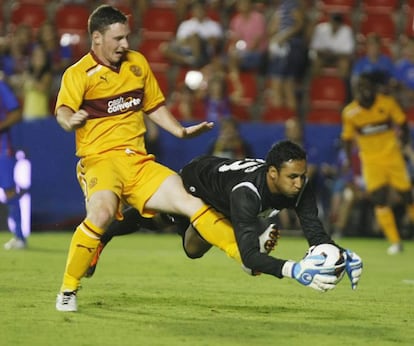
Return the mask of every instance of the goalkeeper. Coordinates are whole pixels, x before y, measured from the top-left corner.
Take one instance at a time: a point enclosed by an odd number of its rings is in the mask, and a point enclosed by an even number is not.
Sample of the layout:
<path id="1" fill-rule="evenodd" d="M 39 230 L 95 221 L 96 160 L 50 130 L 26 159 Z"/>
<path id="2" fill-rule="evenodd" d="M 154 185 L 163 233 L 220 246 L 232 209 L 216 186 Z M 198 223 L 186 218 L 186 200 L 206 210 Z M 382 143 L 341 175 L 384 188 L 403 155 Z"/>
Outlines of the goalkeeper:
<path id="1" fill-rule="evenodd" d="M 244 269 L 252 275 L 263 273 L 273 275 L 279 278 L 290 277 L 305 285 L 321 291 L 333 289 L 338 280 L 334 274 L 338 267 L 326 268 L 321 266 L 325 259 L 317 256 L 297 262 L 268 256 L 268 252 L 276 245 L 278 233 L 275 223 L 275 217 L 279 211 L 285 208 L 291 208 L 295 210 L 306 238 L 310 246 L 326 243 L 334 243 L 325 230 L 319 218 L 315 197 L 306 176 L 307 167 L 306 154 L 299 146 L 289 141 L 282 141 L 274 145 L 268 153 L 265 161 L 256 159 L 233 160 L 211 156 L 202 156 L 192 161 L 182 169 L 181 174 L 185 187 L 189 193 L 200 198 L 220 212 L 230 221 L 234 230 L 234 237 L 224 237 L 218 232 L 213 230 L 199 234 L 189 223 L 185 218 L 175 217 L 174 223 L 178 228 L 178 232 L 183 238 L 183 248 L 189 258 L 200 258 L 214 245 L 222 249 L 230 243 L 237 243 Z M 128 209 L 124 214 L 124 220 L 113 222 L 101 239 L 100 248 L 92 261 L 86 276 L 92 276 L 103 247 L 115 236 L 134 232 L 141 226 L 152 229 L 159 227 L 160 223 L 154 220 L 142 218 L 135 209 Z M 352 251 L 343 249 L 346 254 L 345 269 L 351 281 L 351 287 L 355 289 L 362 271 L 362 260 Z M 258 238 L 257 232 L 259 228 L 267 230 Z M 159 215 L 158 220 L 168 220 L 168 215 Z"/>

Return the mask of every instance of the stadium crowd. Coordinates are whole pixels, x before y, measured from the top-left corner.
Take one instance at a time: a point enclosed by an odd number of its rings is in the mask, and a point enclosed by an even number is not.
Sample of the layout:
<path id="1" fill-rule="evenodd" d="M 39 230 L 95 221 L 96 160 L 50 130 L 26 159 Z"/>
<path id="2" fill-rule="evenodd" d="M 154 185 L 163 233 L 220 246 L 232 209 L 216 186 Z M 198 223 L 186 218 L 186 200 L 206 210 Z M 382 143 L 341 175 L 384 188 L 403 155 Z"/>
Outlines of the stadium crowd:
<path id="1" fill-rule="evenodd" d="M 23 121 L 32 121 L 52 116 L 57 92 L 63 71 L 90 49 L 86 21 L 91 11 L 100 3 L 108 3 L 116 6 L 131 16 L 131 48 L 142 52 L 147 59 L 167 99 L 167 105 L 178 120 L 187 122 L 204 120 L 220 122 L 225 119 L 246 124 L 256 122 L 286 124 L 286 138 L 293 119 L 299 133 L 297 141 L 307 148 L 310 165 L 317 149 L 307 147 L 303 132 L 308 124 L 327 124 L 340 127 L 342 108 L 353 99 L 355 86 L 361 73 L 375 73 L 381 91 L 395 98 L 404 110 L 409 122 L 414 120 L 414 29 L 413 25 L 414 1 L 304 0 L 255 1 L 251 0 L 212 0 L 208 1 L 182 0 L 130 0 L 118 1 L 68 0 L 18 1 L 6 0 L 1 2 L 0 13 L 1 34 L 0 45 L 0 69 L 23 104 Z M 377 229 L 369 200 L 365 194 L 356 154 L 353 177 L 340 175 L 344 156 L 338 138 L 331 146 L 338 146 L 338 162 L 325 162 L 312 169 L 322 214 L 331 231 L 339 235 L 351 234 L 349 230 L 364 223 L 364 229 Z M 282 221 L 286 228 L 294 228 L 296 221 L 286 214 Z M 156 143 L 156 129 L 150 127 L 151 143 Z M 397 212 L 400 205 L 396 197 L 394 203 Z M 402 228 L 409 228 L 401 216 Z M 359 208 L 351 208 L 352 203 L 356 203 Z M 350 208 L 339 208 L 346 203 Z"/>

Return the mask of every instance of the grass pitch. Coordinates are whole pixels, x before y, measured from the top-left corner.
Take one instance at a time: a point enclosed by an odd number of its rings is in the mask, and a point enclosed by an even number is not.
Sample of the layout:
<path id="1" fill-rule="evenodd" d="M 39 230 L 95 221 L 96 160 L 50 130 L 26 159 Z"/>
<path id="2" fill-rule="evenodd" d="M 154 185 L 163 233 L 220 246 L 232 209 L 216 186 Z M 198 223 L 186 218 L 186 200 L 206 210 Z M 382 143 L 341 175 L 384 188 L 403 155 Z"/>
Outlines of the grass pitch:
<path id="1" fill-rule="evenodd" d="M 115 238 L 105 251 L 94 277 L 82 281 L 82 288 L 78 294 L 79 312 L 65 313 L 55 311 L 55 297 L 60 285 L 71 232 L 34 233 L 29 239 L 29 249 L 22 251 L 6 251 L 0 248 L 0 269 L 2 276 L 0 287 L 0 344 L 5 345 L 77 345 L 104 346 L 108 345 L 173 346 L 247 345 L 251 346 L 270 345 L 414 345 L 414 242 L 406 240 L 404 253 L 396 256 L 385 255 L 387 244 L 384 239 L 343 238 L 339 243 L 356 251 L 364 260 L 364 272 L 357 290 L 352 292 L 347 276 L 333 292 L 321 293 L 305 287 L 290 279 L 280 280 L 270 276 L 249 277 L 221 251 L 213 249 L 200 260 L 188 260 L 182 251 L 179 237 L 175 235 L 136 234 Z M 303 238 L 282 236 L 275 252 L 279 257 L 299 260 L 308 247 Z M 0 232 L 0 244 L 10 239 L 9 232 Z"/>

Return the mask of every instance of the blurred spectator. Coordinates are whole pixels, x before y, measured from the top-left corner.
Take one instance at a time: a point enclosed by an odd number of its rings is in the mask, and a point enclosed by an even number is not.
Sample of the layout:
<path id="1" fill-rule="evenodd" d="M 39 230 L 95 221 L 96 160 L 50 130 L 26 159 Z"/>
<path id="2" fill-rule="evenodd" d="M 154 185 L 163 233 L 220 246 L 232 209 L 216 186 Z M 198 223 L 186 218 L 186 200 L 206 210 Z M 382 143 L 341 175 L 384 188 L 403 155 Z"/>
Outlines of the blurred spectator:
<path id="1" fill-rule="evenodd" d="M 351 157 L 352 161 L 351 170 L 347 164 L 348 159 L 345 151 L 343 147 L 341 147 L 338 153 L 338 158 L 335 169 L 335 177 L 332 186 L 332 194 L 330 206 L 329 219 L 332 236 L 339 238 L 346 234 L 346 229 L 350 221 L 351 214 L 353 207 L 357 201 L 364 200 L 359 205 L 365 213 L 367 211 L 366 207 L 368 203 L 366 199 L 365 187 L 361 173 L 361 168 L 358 149 L 356 145 L 352 145 Z M 360 220 L 367 216 L 359 213 L 360 218 L 359 223 L 366 224 Z"/>
<path id="2" fill-rule="evenodd" d="M 307 176 L 310 180 L 314 179 L 317 173 L 318 168 L 316 163 L 318 160 L 317 158 L 318 154 L 317 149 L 312 147 L 308 142 L 304 134 L 304 126 L 298 117 L 293 117 L 286 120 L 285 125 L 285 138 L 299 145 L 306 150 L 307 154 Z"/>
<path id="3" fill-rule="evenodd" d="M 258 70 L 264 65 L 264 61 L 267 48 L 266 29 L 266 21 L 263 13 L 259 12 L 254 8 L 251 0 L 241 0 L 237 2 L 236 12 L 231 19 L 229 25 L 227 53 L 229 61 L 229 67 L 230 71 L 249 70 Z"/>
<path id="4" fill-rule="evenodd" d="M 220 125 L 219 133 L 215 141 L 212 143 L 207 151 L 207 154 L 223 157 L 234 159 L 242 159 L 248 157 L 252 157 L 252 153 L 250 145 L 247 142 L 241 135 L 236 120 L 232 118 L 222 118 L 219 123 Z"/>
<path id="5" fill-rule="evenodd" d="M 231 117 L 231 104 L 229 95 L 227 89 L 227 83 L 225 78 L 218 76 L 213 76 L 208 81 L 207 88 L 205 94 L 200 96 L 204 103 L 205 107 L 205 116 L 203 120 L 211 121 L 215 122 L 219 121 L 223 118 L 227 118 Z"/>
<path id="6" fill-rule="evenodd" d="M 380 92 L 386 93 L 390 93 L 390 80 L 394 73 L 394 63 L 391 57 L 382 52 L 382 45 L 381 38 L 377 33 L 372 33 L 366 36 L 364 54 L 357 59 L 354 63 L 351 74 L 351 84 L 353 89 L 357 82 L 358 77 L 363 73 L 378 73 L 378 85 L 380 88 Z"/>
<path id="7" fill-rule="evenodd" d="M 60 86 L 61 77 L 66 68 L 73 62 L 73 54 L 72 49 L 70 45 L 62 45 L 59 38 L 58 31 L 55 25 L 51 21 L 46 21 L 38 30 L 36 43 L 37 43 L 43 46 L 47 53 L 50 62 L 53 75 L 52 91 L 55 95 Z"/>
<path id="8" fill-rule="evenodd" d="M 398 100 L 404 109 L 414 108 L 414 37 L 412 37 L 407 40 L 406 45 L 403 49 L 403 54 L 402 58 L 396 61 L 395 65 L 394 74 L 395 94 Z"/>
<path id="9" fill-rule="evenodd" d="M 23 102 L 23 116 L 24 120 L 32 120 L 49 117 L 52 113 L 50 99 L 51 101 L 51 92 L 53 77 L 51 66 L 47 53 L 43 46 L 37 44 L 33 49 L 28 68 L 23 75 L 22 93 L 21 98 Z"/>
<path id="10" fill-rule="evenodd" d="M 332 13 L 330 16 L 329 21 L 318 23 L 315 27 L 311 36 L 310 49 L 310 55 L 312 67 L 312 72 L 313 76 L 322 74 L 325 68 L 334 68 L 338 76 L 346 79 L 349 77 L 352 60 L 355 47 L 355 41 L 352 29 L 348 24 L 344 23 L 344 18 L 342 13 Z"/>
<path id="11" fill-rule="evenodd" d="M 4 79 L 4 74 L 0 79 L 0 202 L 6 204 L 8 208 L 9 229 L 13 234 L 13 238 L 3 245 L 6 250 L 17 249 L 24 249 L 26 246 L 26 238 L 22 230 L 20 203 L 20 193 L 15 182 L 14 171 L 16 160 L 14 153 L 14 148 L 12 147 L 10 130 L 12 126 L 21 121 L 22 118 L 21 109 L 18 99 Z"/>
<path id="12" fill-rule="evenodd" d="M 2 44 L 1 68 L 8 79 L 10 85 L 15 92 L 19 92 L 22 84 L 22 74 L 27 69 L 33 45 L 32 38 L 32 30 L 27 24 L 18 24 L 13 33 L 9 33 L 3 41 Z"/>
<path id="13" fill-rule="evenodd" d="M 199 101 L 196 95 L 196 91 L 193 90 L 184 83 L 181 83 L 175 90 L 171 95 L 168 101 L 167 106 L 171 113 L 178 119 L 182 121 L 192 121 L 198 119 L 203 119 L 205 112 L 202 102 L 197 102 Z"/>
<path id="14" fill-rule="evenodd" d="M 281 0 L 276 8 L 274 13 L 271 18 L 268 27 L 269 44 L 268 53 L 268 75 L 270 79 L 270 85 L 271 97 L 270 104 L 275 107 L 285 107 L 293 110 L 297 110 L 296 83 L 304 78 L 305 68 L 307 61 L 307 49 L 304 35 L 305 31 L 305 8 L 302 0 Z"/>
<path id="15" fill-rule="evenodd" d="M 184 66 L 199 68 L 205 65 L 217 54 L 221 51 L 224 38 L 223 30 L 220 23 L 213 20 L 206 15 L 206 11 L 204 1 L 196 0 L 192 5 L 192 14 L 191 18 L 182 21 L 178 27 L 175 40 L 161 45 L 160 48 L 164 55 L 174 63 Z"/>

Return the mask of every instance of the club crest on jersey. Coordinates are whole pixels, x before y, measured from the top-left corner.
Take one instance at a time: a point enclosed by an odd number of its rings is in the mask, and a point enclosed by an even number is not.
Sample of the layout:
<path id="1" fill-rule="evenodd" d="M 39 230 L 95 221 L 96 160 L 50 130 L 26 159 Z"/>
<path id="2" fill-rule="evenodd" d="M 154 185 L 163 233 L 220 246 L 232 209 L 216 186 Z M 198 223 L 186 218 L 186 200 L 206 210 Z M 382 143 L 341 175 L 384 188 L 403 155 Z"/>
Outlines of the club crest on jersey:
<path id="1" fill-rule="evenodd" d="M 131 65 L 130 67 L 130 71 L 137 77 L 141 76 L 142 75 L 142 71 L 141 68 L 135 65 Z"/>
<path id="2" fill-rule="evenodd" d="M 88 185 L 89 189 L 91 189 L 97 185 L 97 177 L 92 177 L 90 180 Z"/>

